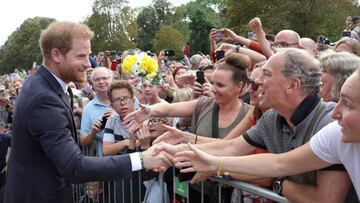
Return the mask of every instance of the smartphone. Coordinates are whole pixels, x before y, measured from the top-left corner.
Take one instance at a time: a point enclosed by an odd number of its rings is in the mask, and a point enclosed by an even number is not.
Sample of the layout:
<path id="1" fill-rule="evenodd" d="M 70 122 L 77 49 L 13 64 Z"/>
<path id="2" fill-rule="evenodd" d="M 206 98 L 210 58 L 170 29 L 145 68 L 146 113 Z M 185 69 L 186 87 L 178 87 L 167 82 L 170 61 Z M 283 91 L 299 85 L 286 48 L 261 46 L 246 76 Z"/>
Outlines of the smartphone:
<path id="1" fill-rule="evenodd" d="M 201 85 L 205 83 L 204 72 L 205 71 L 199 70 L 197 71 L 196 72 L 196 79 L 197 77 L 196 81 L 201 84 Z"/>
<path id="2" fill-rule="evenodd" d="M 190 181 L 192 179 L 196 172 L 185 173 L 181 173 L 179 168 L 175 168 L 175 174 L 179 179 L 180 182 Z"/>
<path id="3" fill-rule="evenodd" d="M 216 36 L 218 40 L 220 40 L 224 38 L 224 31 L 216 31 Z"/>
<path id="4" fill-rule="evenodd" d="M 254 37 L 254 33 L 252 32 L 248 32 L 247 37 L 248 39 L 252 40 Z"/>
<path id="5" fill-rule="evenodd" d="M 164 55 L 167 56 L 175 56 L 175 51 L 170 49 L 166 49 L 168 50 L 164 50 Z"/>
<path id="6" fill-rule="evenodd" d="M 106 116 L 104 115 L 101 120 L 101 129 L 104 129 L 109 116 Z"/>
<path id="7" fill-rule="evenodd" d="M 220 51 L 216 51 L 216 57 L 217 61 L 218 61 L 223 58 L 225 57 L 225 52 L 221 50 Z"/>

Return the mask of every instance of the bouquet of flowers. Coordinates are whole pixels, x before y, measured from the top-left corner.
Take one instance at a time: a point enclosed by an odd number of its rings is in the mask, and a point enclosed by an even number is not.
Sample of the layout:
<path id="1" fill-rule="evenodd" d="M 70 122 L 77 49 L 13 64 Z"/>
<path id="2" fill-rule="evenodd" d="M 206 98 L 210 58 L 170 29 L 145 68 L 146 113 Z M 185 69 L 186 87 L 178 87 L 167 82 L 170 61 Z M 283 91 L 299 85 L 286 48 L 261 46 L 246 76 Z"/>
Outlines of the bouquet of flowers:
<path id="1" fill-rule="evenodd" d="M 146 81 L 151 83 L 152 84 L 160 84 L 162 80 L 161 79 L 160 73 L 157 60 L 153 58 L 146 53 L 142 52 L 138 52 L 134 54 L 126 56 L 123 61 L 122 66 L 122 70 L 123 72 L 131 75 L 141 79 L 144 83 Z"/>

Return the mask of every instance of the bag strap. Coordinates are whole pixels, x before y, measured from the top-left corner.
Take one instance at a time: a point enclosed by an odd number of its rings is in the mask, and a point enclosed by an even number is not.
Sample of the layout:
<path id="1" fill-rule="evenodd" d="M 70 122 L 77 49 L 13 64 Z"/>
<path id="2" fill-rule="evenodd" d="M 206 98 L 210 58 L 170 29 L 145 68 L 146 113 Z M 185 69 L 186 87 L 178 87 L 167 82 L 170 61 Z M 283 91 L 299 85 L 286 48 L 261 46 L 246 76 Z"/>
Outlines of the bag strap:
<path id="1" fill-rule="evenodd" d="M 212 117 L 212 137 L 215 138 L 219 138 L 219 133 L 218 120 L 219 114 L 218 116 L 219 112 L 219 105 L 215 103 L 213 108 Z"/>
<path id="2" fill-rule="evenodd" d="M 325 108 L 326 108 L 326 104 L 320 101 L 320 104 L 316 107 L 316 111 L 314 116 L 310 124 L 310 125 L 307 130 L 304 138 L 304 142 L 302 143 L 304 143 L 310 140 L 311 137 L 313 133 L 312 133 L 314 129 L 316 122 L 317 124 L 320 116 L 320 115 Z"/>

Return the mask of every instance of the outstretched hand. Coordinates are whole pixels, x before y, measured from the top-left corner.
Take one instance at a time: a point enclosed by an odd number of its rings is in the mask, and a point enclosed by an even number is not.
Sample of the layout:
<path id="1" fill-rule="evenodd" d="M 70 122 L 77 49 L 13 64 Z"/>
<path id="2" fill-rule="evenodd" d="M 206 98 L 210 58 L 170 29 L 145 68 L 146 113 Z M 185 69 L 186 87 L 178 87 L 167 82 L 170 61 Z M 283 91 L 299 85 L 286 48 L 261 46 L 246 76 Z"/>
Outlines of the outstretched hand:
<path id="1" fill-rule="evenodd" d="M 196 146 L 189 143 L 188 145 L 190 149 L 190 151 L 185 151 L 176 153 L 175 157 L 175 165 L 178 167 L 185 167 L 187 168 L 181 170 L 182 173 L 197 172 L 214 173 L 217 169 L 218 162 L 218 158 L 214 156 L 202 151 L 196 147 Z"/>
<path id="2" fill-rule="evenodd" d="M 128 125 L 131 121 L 135 119 L 137 123 L 141 123 L 146 120 L 150 118 L 150 107 L 147 106 L 142 104 L 139 104 L 140 108 L 137 110 L 129 114 L 123 119 L 123 123 L 124 125 Z"/>
<path id="3" fill-rule="evenodd" d="M 153 154 L 151 155 L 155 156 L 159 153 L 163 151 L 164 151 L 169 154 L 173 156 L 175 156 L 176 153 L 182 151 L 184 146 L 182 145 L 172 145 L 164 142 L 160 142 L 160 143 L 154 145 L 151 147 L 154 147 Z"/>
<path id="4" fill-rule="evenodd" d="M 162 126 L 163 126 L 166 131 L 166 132 L 161 135 L 154 140 L 153 143 L 153 144 L 157 144 L 161 142 L 163 142 L 168 143 L 173 145 L 178 144 L 185 141 L 184 136 L 182 131 L 174 127 L 173 127 L 166 125 L 163 124 Z"/>
<path id="5" fill-rule="evenodd" d="M 225 36 L 223 39 L 223 41 L 230 43 L 233 43 L 237 41 L 238 35 L 230 29 L 226 28 L 221 28 L 223 29 L 219 29 L 224 32 Z"/>
<path id="6" fill-rule="evenodd" d="M 168 168 L 172 166 L 173 164 L 174 157 L 165 151 L 162 151 L 158 153 L 154 153 L 154 151 L 156 147 L 154 146 L 150 147 L 150 148 L 143 152 L 143 160 L 144 168 L 149 170 L 150 169 L 151 169 L 156 172 L 165 172 L 167 169 Z"/>

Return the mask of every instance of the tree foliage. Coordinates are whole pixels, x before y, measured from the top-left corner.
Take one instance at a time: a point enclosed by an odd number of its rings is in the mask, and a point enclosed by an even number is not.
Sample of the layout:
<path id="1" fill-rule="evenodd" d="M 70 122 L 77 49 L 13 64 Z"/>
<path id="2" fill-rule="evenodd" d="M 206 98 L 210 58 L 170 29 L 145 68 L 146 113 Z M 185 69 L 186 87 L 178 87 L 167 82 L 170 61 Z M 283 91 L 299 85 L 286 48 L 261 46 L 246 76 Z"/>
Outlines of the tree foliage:
<path id="1" fill-rule="evenodd" d="M 168 25 L 163 25 L 165 26 L 161 26 L 160 30 L 156 33 L 153 44 L 154 44 L 154 50 L 157 54 L 158 53 L 162 50 L 167 49 L 171 49 L 175 50 L 175 58 L 181 58 L 182 56 L 182 48 L 186 43 L 186 42 L 183 36 L 179 31 Z"/>
<path id="2" fill-rule="evenodd" d="M 48 18 L 37 17 L 31 18 L 25 20 L 19 28 L 14 32 L 12 34 L 6 42 L 0 49 L 0 61 L 1 73 L 8 72 L 12 72 L 16 69 L 29 69 L 34 61 L 40 64 L 42 60 L 41 52 L 39 44 L 39 39 L 41 30 L 45 29 L 55 19 Z"/>
<path id="3" fill-rule="evenodd" d="M 153 46 L 153 40 L 156 34 L 159 30 L 161 25 L 169 25 L 172 21 L 172 15 L 173 9 L 170 2 L 167 0 L 153 0 L 152 4 L 148 7 L 144 7 L 138 15 L 136 20 L 138 28 L 138 32 L 139 32 L 137 44 L 140 49 L 145 50 L 152 50 Z"/>
<path id="4" fill-rule="evenodd" d="M 283 29 L 291 29 L 296 31 L 303 37 L 315 38 L 319 34 L 327 35 L 333 41 L 338 40 L 344 27 L 345 16 L 360 16 L 358 0 L 249 0 L 193 0 L 182 6 L 173 7 L 169 0 L 153 0 L 150 6 L 133 9 L 129 7 L 128 0 L 95 0 L 92 9 L 92 13 L 84 22 L 94 31 L 95 35 L 92 41 L 92 49 L 93 53 L 106 50 L 116 50 L 121 51 L 137 47 L 143 50 L 158 51 L 166 48 L 175 49 L 177 54 L 181 54 L 181 47 L 188 43 L 191 47 L 192 55 L 201 50 L 206 55 L 209 51 L 209 45 L 208 34 L 211 28 L 227 27 L 244 36 L 249 32 L 248 22 L 257 15 L 262 19 L 264 30 L 268 33 L 276 33 Z M 36 17 L 25 20 L 21 26 L 12 34 L 0 49 L 0 72 L 10 72 L 17 68 L 29 68 L 33 61 L 41 63 L 41 54 L 38 42 L 41 30 L 55 19 Z"/>
<path id="5" fill-rule="evenodd" d="M 245 35 L 246 32 L 250 31 L 248 27 L 248 22 L 256 16 L 261 17 L 264 29 L 268 33 L 276 33 L 283 29 L 291 29 L 296 31 L 303 37 L 307 37 L 314 38 L 318 35 L 323 34 L 329 36 L 332 40 L 337 40 L 340 36 L 343 29 L 346 16 L 353 15 L 357 15 L 359 8 L 356 1 L 350 0 L 296 0 L 280 0 L 274 1 L 260 0 L 256 1 L 248 0 L 229 0 L 227 3 L 226 26 L 231 28 L 240 34 Z"/>
<path id="6" fill-rule="evenodd" d="M 92 9 L 94 13 L 84 22 L 96 33 L 92 42 L 93 47 L 92 48 L 94 53 L 98 53 L 99 51 L 110 50 L 122 50 L 136 47 L 135 46 L 135 39 L 137 38 L 136 19 L 135 13 L 127 4 L 129 3 L 125 0 L 96 0 L 93 5 Z"/>
<path id="7" fill-rule="evenodd" d="M 219 14 L 207 4 L 201 1 L 197 1 L 195 2 L 191 2 L 186 5 L 187 11 L 187 16 L 189 20 L 189 27 L 191 31 L 189 43 L 191 47 L 192 54 L 197 51 L 201 51 L 203 53 L 209 53 L 209 47 L 210 45 L 208 35 L 211 28 L 217 28 L 222 27 L 222 22 L 221 22 Z"/>

